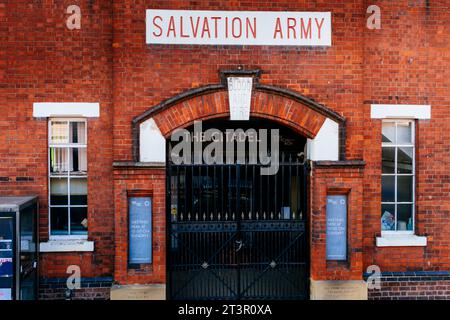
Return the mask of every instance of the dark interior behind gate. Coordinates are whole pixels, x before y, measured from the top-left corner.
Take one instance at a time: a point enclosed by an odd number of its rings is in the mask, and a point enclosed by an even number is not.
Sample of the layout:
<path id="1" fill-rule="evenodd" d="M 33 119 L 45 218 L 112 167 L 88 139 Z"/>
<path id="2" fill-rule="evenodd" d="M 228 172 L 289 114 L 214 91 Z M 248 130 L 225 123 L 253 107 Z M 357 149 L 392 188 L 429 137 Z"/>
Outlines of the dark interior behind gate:
<path id="1" fill-rule="evenodd" d="M 248 122 L 212 121 L 203 124 L 203 130 L 212 127 L 221 129 L 238 128 L 245 130 L 249 128 L 276 128 L 280 130 L 280 165 L 277 173 L 273 175 L 261 175 L 262 164 L 249 164 L 247 157 L 245 163 L 233 164 L 173 164 L 169 156 L 167 164 L 167 173 L 168 247 L 168 295 L 170 299 L 307 299 L 308 260 L 309 254 L 306 233 L 306 207 L 307 165 L 303 163 L 305 138 L 285 128 L 268 121 L 254 119 Z M 172 146 L 169 141 L 169 154 Z"/>

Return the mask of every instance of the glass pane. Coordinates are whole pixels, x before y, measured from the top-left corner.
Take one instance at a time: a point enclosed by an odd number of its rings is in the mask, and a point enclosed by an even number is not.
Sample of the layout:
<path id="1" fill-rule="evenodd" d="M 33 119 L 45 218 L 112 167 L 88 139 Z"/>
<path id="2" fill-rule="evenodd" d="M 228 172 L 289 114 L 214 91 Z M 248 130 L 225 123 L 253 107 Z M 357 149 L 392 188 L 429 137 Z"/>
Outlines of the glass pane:
<path id="1" fill-rule="evenodd" d="M 14 226 L 14 222 L 13 218 L 9 217 L 0 217 L 0 274 L 0 278 L 2 281 L 3 286 L 10 287 L 12 286 L 13 273 L 13 240 Z"/>
<path id="2" fill-rule="evenodd" d="M 87 205 L 87 178 L 72 178 L 70 181 L 70 191 L 71 189 L 70 201 L 71 205 Z"/>
<path id="3" fill-rule="evenodd" d="M 413 173 L 413 148 L 411 147 L 399 147 L 397 153 L 398 151 L 397 158 L 397 173 Z"/>
<path id="4" fill-rule="evenodd" d="M 50 139 L 50 143 L 54 144 L 63 143 L 68 143 L 69 141 L 69 129 L 68 122 L 66 121 L 51 121 L 50 131 L 51 131 Z"/>
<path id="5" fill-rule="evenodd" d="M 37 205 L 32 206 L 28 207 L 21 212 L 20 219 L 20 238 L 21 244 L 20 248 L 21 254 L 21 264 L 31 268 L 31 264 L 36 258 L 35 251 L 36 253 L 36 236 L 35 232 L 36 224 L 36 219 Z"/>
<path id="6" fill-rule="evenodd" d="M 413 187 L 412 180 L 413 180 L 412 176 L 398 176 L 397 195 L 397 202 L 412 202 L 413 200 L 413 192 L 412 185 Z"/>
<path id="7" fill-rule="evenodd" d="M 53 205 L 67 205 L 68 203 L 68 182 L 67 178 L 51 178 L 50 181 L 50 204 Z"/>
<path id="8" fill-rule="evenodd" d="M 70 125 L 70 134 L 69 132 L 70 137 L 69 139 L 70 143 L 74 143 L 85 144 L 86 142 L 86 123 L 84 122 L 71 122 Z"/>
<path id="9" fill-rule="evenodd" d="M 50 148 L 50 170 L 51 174 L 58 174 L 67 175 L 68 165 L 68 152 L 67 148 Z"/>
<path id="10" fill-rule="evenodd" d="M 51 209 L 50 207 L 51 225 L 51 235 L 68 235 L 68 208 L 58 208 L 52 207 Z"/>
<path id="11" fill-rule="evenodd" d="M 382 173 L 395 173 L 395 147 L 383 147 L 382 150 Z"/>
<path id="12" fill-rule="evenodd" d="M 85 207 L 71 207 L 71 234 L 75 235 L 86 234 L 87 234 L 88 221 L 87 218 L 87 208 Z"/>
<path id="13" fill-rule="evenodd" d="M 29 207 L 22 211 L 20 218 L 20 268 L 22 271 L 20 285 L 20 298 L 23 300 L 31 300 L 35 298 L 36 278 L 37 280 L 36 270 L 34 263 L 37 257 L 36 253 L 37 249 L 36 245 L 35 228 L 36 213 L 37 207 L 35 205 Z"/>
<path id="14" fill-rule="evenodd" d="M 388 142 L 395 143 L 395 123 L 393 122 L 383 122 L 382 125 L 382 142 Z"/>
<path id="15" fill-rule="evenodd" d="M 395 200 L 395 176 L 382 176 L 382 202 L 394 202 Z"/>
<path id="16" fill-rule="evenodd" d="M 408 204 L 401 204 L 397 206 L 397 230 L 402 231 L 406 231 L 406 230 L 410 231 L 413 230 L 412 208 L 412 205 Z"/>
<path id="17" fill-rule="evenodd" d="M 382 230 L 395 230 L 395 205 L 393 204 L 382 204 L 381 215 L 381 222 Z"/>
<path id="18" fill-rule="evenodd" d="M 81 175 L 85 175 L 87 171 L 87 155 L 86 148 L 70 148 L 70 165 L 71 175 L 75 175 L 79 174 Z"/>
<path id="19" fill-rule="evenodd" d="M 412 123 L 410 122 L 398 122 L 397 125 L 397 144 L 411 144 L 412 142 Z"/>

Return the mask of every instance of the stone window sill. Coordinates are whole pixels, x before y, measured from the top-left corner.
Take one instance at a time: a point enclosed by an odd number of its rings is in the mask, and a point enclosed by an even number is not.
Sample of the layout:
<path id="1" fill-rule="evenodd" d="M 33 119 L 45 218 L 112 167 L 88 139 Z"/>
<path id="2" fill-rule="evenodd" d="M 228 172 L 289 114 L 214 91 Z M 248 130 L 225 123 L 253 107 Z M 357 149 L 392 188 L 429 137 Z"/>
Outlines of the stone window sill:
<path id="1" fill-rule="evenodd" d="M 404 235 L 406 234 L 396 235 L 391 234 L 387 235 L 383 235 L 376 238 L 376 247 L 408 247 L 417 246 L 421 247 L 427 245 L 427 237 L 410 234 Z"/>
<path id="2" fill-rule="evenodd" d="M 94 251 L 94 241 L 89 241 L 82 239 L 63 239 L 59 240 L 55 239 L 50 239 L 49 241 L 40 243 L 40 252 L 90 252 Z"/>

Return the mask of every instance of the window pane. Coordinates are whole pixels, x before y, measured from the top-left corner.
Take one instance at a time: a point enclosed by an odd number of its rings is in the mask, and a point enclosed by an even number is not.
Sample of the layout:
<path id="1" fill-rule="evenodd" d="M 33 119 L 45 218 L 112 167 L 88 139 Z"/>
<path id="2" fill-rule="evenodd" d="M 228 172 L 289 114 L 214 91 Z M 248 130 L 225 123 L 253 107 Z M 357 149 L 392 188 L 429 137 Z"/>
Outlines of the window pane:
<path id="1" fill-rule="evenodd" d="M 70 137 L 69 139 L 70 143 L 74 143 L 85 144 L 86 142 L 86 126 L 85 128 L 86 124 L 85 122 L 71 122 L 70 125 L 70 131 L 69 135 Z"/>
<path id="2" fill-rule="evenodd" d="M 87 208 L 85 208 L 71 207 L 71 234 L 78 235 L 83 234 L 87 234 Z"/>
<path id="3" fill-rule="evenodd" d="M 395 147 L 383 147 L 382 150 L 382 173 L 395 173 Z"/>
<path id="4" fill-rule="evenodd" d="M 68 182 L 67 178 L 51 178 L 50 181 L 50 204 L 53 205 L 67 205 L 68 203 Z"/>
<path id="5" fill-rule="evenodd" d="M 67 174 L 68 166 L 68 152 L 67 148 L 50 148 L 50 172 L 53 174 L 61 174 L 65 175 Z"/>
<path id="6" fill-rule="evenodd" d="M 382 142 L 388 142 L 395 143 L 395 123 L 393 122 L 383 122 L 382 125 Z"/>
<path id="7" fill-rule="evenodd" d="M 71 192 L 70 199 L 71 205 L 87 205 L 87 179 L 85 178 L 72 178 L 70 181 L 71 185 L 70 186 Z"/>
<path id="8" fill-rule="evenodd" d="M 400 202 L 412 202 L 413 200 L 412 184 L 413 178 L 412 176 L 398 176 L 397 187 L 397 201 Z"/>
<path id="9" fill-rule="evenodd" d="M 382 230 L 386 231 L 387 230 L 395 230 L 395 205 L 393 204 L 382 204 L 381 216 L 381 220 Z"/>
<path id="10" fill-rule="evenodd" d="M 50 207 L 51 225 L 51 235 L 68 235 L 68 208 L 58 208 L 52 207 L 51 209 Z"/>
<path id="11" fill-rule="evenodd" d="M 413 173 L 413 148 L 411 147 L 399 147 L 397 153 L 398 151 L 397 158 L 397 173 Z"/>
<path id="12" fill-rule="evenodd" d="M 398 122 L 397 125 L 397 144 L 411 144 L 412 142 L 412 123 L 410 122 Z"/>
<path id="13" fill-rule="evenodd" d="M 87 153 L 86 148 L 70 148 L 70 163 L 71 175 L 75 175 L 80 174 L 85 175 L 87 171 Z"/>
<path id="14" fill-rule="evenodd" d="M 412 205 L 406 204 L 408 205 L 402 204 L 401 204 L 397 206 L 397 230 L 402 231 L 404 231 L 409 230 L 409 231 L 413 230 L 412 208 Z"/>
<path id="15" fill-rule="evenodd" d="M 395 200 L 395 187 L 394 182 L 395 184 L 395 176 L 382 176 L 382 202 L 394 202 Z"/>
<path id="16" fill-rule="evenodd" d="M 52 120 L 50 129 L 51 133 L 50 139 L 50 143 L 54 144 L 61 143 L 68 143 L 69 141 L 69 129 L 68 122 L 66 121 L 53 121 Z"/>

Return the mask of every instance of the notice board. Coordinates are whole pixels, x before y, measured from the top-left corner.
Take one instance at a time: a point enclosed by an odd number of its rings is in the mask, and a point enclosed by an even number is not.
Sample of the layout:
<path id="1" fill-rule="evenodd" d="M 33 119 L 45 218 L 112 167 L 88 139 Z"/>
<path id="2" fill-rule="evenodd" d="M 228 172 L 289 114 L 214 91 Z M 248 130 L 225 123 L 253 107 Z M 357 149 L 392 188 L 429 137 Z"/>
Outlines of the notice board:
<path id="1" fill-rule="evenodd" d="M 129 200 L 129 264 L 147 264 L 152 263 L 152 201 L 151 197 L 130 197 Z"/>
<path id="2" fill-rule="evenodd" d="M 326 218 L 326 254 L 327 260 L 347 260 L 347 195 L 327 195 Z"/>

